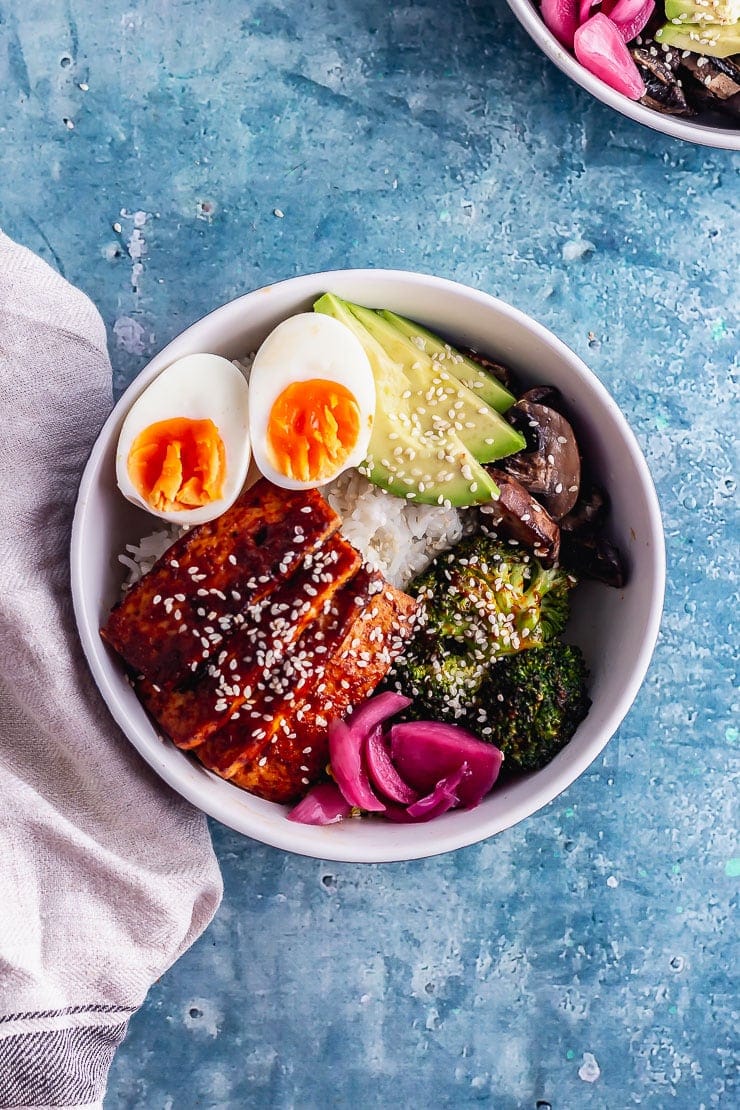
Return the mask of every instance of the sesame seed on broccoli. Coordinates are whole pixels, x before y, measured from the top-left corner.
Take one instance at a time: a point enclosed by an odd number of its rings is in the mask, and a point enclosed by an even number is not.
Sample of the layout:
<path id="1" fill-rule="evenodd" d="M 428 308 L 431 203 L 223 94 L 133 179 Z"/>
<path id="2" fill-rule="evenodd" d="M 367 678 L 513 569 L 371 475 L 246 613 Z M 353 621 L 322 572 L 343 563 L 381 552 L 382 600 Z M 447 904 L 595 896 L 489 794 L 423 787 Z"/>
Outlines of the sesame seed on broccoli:
<path id="1" fill-rule="evenodd" d="M 445 720 L 458 720 L 468 715 L 480 684 L 493 663 L 509 655 L 546 643 L 563 631 L 569 614 L 568 595 L 576 579 L 557 568 L 544 569 L 537 559 L 518 548 L 479 534 L 467 537 L 449 551 L 440 555 L 407 589 L 421 604 L 416 634 L 390 673 L 388 682 L 419 702 L 419 710 Z"/>
<path id="2" fill-rule="evenodd" d="M 517 547 L 480 535 L 466 537 L 454 548 L 438 557 L 409 587 L 409 592 L 421 601 L 423 636 L 456 654 L 464 654 L 473 662 L 490 663 L 506 655 L 546 642 L 563 632 L 569 613 L 568 594 L 576 580 L 561 569 L 543 567 L 538 560 Z"/>
<path id="3" fill-rule="evenodd" d="M 387 684 L 414 699 L 405 716 L 434 719 L 461 724 L 504 751 L 507 767 L 529 771 L 545 765 L 570 738 L 591 704 L 586 693 L 587 672 L 580 650 L 555 640 L 565 628 L 569 613 L 568 593 L 577 580 L 558 568 L 543 568 L 538 560 L 522 550 L 481 535 L 473 535 L 440 556 L 407 589 L 420 600 L 420 618 L 415 635 L 389 673 Z"/>

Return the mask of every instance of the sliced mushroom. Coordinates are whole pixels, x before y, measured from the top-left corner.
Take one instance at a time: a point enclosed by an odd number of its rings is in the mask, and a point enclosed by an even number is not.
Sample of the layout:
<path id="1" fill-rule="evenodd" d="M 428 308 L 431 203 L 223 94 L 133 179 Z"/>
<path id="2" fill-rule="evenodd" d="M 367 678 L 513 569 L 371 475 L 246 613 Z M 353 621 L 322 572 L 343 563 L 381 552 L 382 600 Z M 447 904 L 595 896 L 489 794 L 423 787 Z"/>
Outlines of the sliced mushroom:
<path id="1" fill-rule="evenodd" d="M 627 573 L 621 554 L 616 546 L 604 538 L 586 534 L 580 534 L 563 531 L 561 535 L 560 564 L 564 569 L 579 577 L 591 578 L 616 588 L 623 588 L 627 579 Z"/>
<path id="2" fill-rule="evenodd" d="M 507 415 L 512 424 L 526 436 L 528 448 L 501 461 L 501 467 L 537 498 L 556 522 L 572 510 L 577 500 L 580 486 L 580 456 L 575 436 L 569 422 L 551 406 L 529 401 L 529 394 L 520 399 Z"/>
<path id="3" fill-rule="evenodd" d="M 500 490 L 499 500 L 481 506 L 483 532 L 493 532 L 497 535 L 522 545 L 532 552 L 547 566 L 557 563 L 560 545 L 560 528 L 539 502 L 514 478 L 498 468 L 486 468 Z"/>
<path id="4" fill-rule="evenodd" d="M 595 484 L 584 484 L 575 507 L 560 522 L 561 536 L 560 562 L 565 569 L 580 577 L 592 578 L 620 589 L 626 582 L 626 569 L 618 548 L 600 534 L 609 512 L 609 503 L 607 493 Z"/>
<path id="5" fill-rule="evenodd" d="M 713 58 L 701 55 L 688 54 L 681 62 L 682 66 L 716 98 L 723 101 L 728 99 L 740 93 L 740 66 L 730 58 Z"/>
<path id="6" fill-rule="evenodd" d="M 740 102 L 740 95 L 732 96 L 725 100 L 720 99 L 714 96 L 705 85 L 686 72 L 684 77 L 683 84 L 687 100 L 694 109 L 705 117 L 705 122 L 710 123 L 714 126 L 722 126 L 726 115 L 736 119 L 740 114 L 740 110 L 738 106 Z"/>
<path id="7" fill-rule="evenodd" d="M 654 45 L 650 48 L 642 46 L 631 48 L 631 52 L 646 86 L 646 91 L 640 102 L 655 110 L 669 114 L 680 115 L 690 115 L 694 114 L 687 101 L 681 82 L 675 71 L 679 52 L 673 51 L 658 53 Z"/>
<path id="8" fill-rule="evenodd" d="M 740 93 L 718 103 L 719 110 L 724 114 L 731 116 L 733 119 L 740 120 Z"/>
<path id="9" fill-rule="evenodd" d="M 548 385 L 541 385 L 532 388 L 522 394 L 519 400 L 536 404 L 547 405 L 560 413 L 560 404 L 562 401 L 562 396 L 560 392 L 556 387 Z"/>

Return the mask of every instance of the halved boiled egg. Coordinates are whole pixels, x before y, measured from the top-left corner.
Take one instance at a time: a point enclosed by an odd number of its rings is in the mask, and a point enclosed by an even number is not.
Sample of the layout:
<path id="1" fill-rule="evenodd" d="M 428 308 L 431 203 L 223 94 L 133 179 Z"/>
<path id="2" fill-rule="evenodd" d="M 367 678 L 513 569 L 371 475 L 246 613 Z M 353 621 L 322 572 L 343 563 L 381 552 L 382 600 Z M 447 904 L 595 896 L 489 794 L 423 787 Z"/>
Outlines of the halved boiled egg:
<path id="1" fill-rule="evenodd" d="M 366 456 L 375 412 L 375 384 L 369 361 L 359 341 L 343 323 L 322 314 L 302 313 L 285 320 L 272 331 L 255 355 L 250 378 L 250 433 L 255 462 L 264 476 L 282 488 L 301 489 L 324 485 L 348 468 L 359 465 Z"/>
<path id="2" fill-rule="evenodd" d="M 248 386 L 243 374 L 227 359 L 211 354 L 195 354 L 181 358 L 162 371 L 134 402 L 120 430 L 116 459 L 116 473 L 119 489 L 129 500 L 166 521 L 194 526 L 215 518 L 229 508 L 244 486 L 250 461 Z"/>

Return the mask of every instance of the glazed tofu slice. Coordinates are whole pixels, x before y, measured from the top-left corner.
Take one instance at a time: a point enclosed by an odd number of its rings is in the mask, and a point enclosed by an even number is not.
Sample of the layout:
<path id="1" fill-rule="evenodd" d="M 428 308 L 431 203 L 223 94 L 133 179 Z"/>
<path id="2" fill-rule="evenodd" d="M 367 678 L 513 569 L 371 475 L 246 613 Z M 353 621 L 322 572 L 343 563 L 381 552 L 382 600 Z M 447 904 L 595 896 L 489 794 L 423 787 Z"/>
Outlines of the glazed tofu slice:
<path id="1" fill-rule="evenodd" d="M 378 575 L 362 566 L 355 576 L 335 593 L 315 622 L 308 627 L 278 668 L 258 683 L 249 707 L 245 706 L 220 729 L 197 748 L 196 755 L 206 767 L 222 777 L 230 778 L 249 762 L 261 758 L 293 715 L 295 706 L 301 705 L 322 680 L 332 658 L 341 647 L 348 633 L 372 596 L 383 585 Z"/>
<path id="2" fill-rule="evenodd" d="M 307 555 L 321 546 L 339 527 L 339 518 L 317 490 L 293 491 L 280 489 L 263 479 L 244 492 L 224 515 L 183 535 L 114 608 L 101 634 L 123 658 L 133 674 L 163 688 L 197 671 L 222 652 L 226 639 L 244 622 L 244 610 L 265 600 L 279 583 L 293 574 Z"/>
<path id="3" fill-rule="evenodd" d="M 294 703 L 292 714 L 282 721 L 274 742 L 267 745 L 263 753 L 239 770 L 231 779 L 235 784 L 267 800 L 288 804 L 303 795 L 323 774 L 329 758 L 327 728 L 330 719 L 341 717 L 371 694 L 381 682 L 412 631 L 416 601 L 379 579 L 382 586 L 355 621 L 340 648 L 327 665 L 323 678 L 310 693 Z"/>
<path id="4" fill-rule="evenodd" d="M 158 686 L 143 680 L 136 684 L 140 698 L 161 729 L 182 749 L 195 748 L 220 728 L 236 713 L 247 712 L 258 697 L 258 686 L 264 675 L 279 667 L 286 654 L 334 595 L 359 569 L 361 558 L 354 548 L 339 536 L 334 534 L 319 550 L 308 555 L 291 577 L 282 579 L 266 597 L 241 614 L 241 621 L 223 645 L 221 651 L 208 662 L 203 673 L 193 674 L 191 682 Z"/>

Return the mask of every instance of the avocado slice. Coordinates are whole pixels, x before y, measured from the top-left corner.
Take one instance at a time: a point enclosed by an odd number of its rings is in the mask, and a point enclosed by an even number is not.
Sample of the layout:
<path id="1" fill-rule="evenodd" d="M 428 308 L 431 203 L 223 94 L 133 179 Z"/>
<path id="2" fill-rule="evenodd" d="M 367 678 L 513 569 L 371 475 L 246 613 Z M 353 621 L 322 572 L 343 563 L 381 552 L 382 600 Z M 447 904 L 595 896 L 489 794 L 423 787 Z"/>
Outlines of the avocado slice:
<path id="1" fill-rule="evenodd" d="M 402 366 L 391 358 L 384 349 L 349 310 L 348 304 L 332 294 L 325 294 L 314 305 L 314 310 L 332 316 L 350 328 L 360 341 L 368 357 L 376 384 L 376 408 L 368 456 L 359 469 L 372 483 L 395 495 L 415 502 L 462 507 L 497 499 L 499 491 L 493 480 L 467 449 L 454 428 L 442 429 L 435 425 L 430 414 L 418 411 L 417 393 Z"/>
<path id="2" fill-rule="evenodd" d="M 740 0 L 665 0 L 665 11 L 666 19 L 671 23 L 731 25 L 740 21 Z"/>
<path id="3" fill-rule="evenodd" d="M 413 389 L 418 412 L 424 412 L 431 417 L 435 427 L 452 427 L 476 460 L 482 463 L 490 463 L 523 449 L 526 445 L 523 436 L 454 376 L 417 346 L 415 342 L 400 331 L 380 313 L 346 301 L 349 310 L 383 348 L 388 356 L 401 366 Z"/>
<path id="4" fill-rule="evenodd" d="M 382 310 L 378 313 L 398 330 L 417 344 L 422 351 L 435 358 L 450 373 L 471 390 L 483 401 L 491 407 L 501 413 L 506 412 L 516 401 L 515 396 L 493 375 L 473 360 L 458 351 L 448 343 L 417 323 L 387 310 Z"/>
<path id="5" fill-rule="evenodd" d="M 368 456 L 357 469 L 375 485 L 398 497 L 418 503 L 460 508 L 497 500 L 500 491 L 488 473 L 473 458 L 455 434 L 438 436 L 433 433 L 421 439 L 406 428 L 395 414 L 388 420 L 377 409 Z M 401 457 L 396 456 L 395 451 L 401 451 Z"/>
<path id="6" fill-rule="evenodd" d="M 678 24 L 667 23 L 655 33 L 655 41 L 680 50 L 687 50 L 697 54 L 720 58 L 726 58 L 740 52 L 740 23 L 725 26 L 716 24 Z"/>

